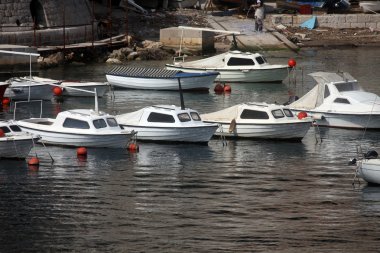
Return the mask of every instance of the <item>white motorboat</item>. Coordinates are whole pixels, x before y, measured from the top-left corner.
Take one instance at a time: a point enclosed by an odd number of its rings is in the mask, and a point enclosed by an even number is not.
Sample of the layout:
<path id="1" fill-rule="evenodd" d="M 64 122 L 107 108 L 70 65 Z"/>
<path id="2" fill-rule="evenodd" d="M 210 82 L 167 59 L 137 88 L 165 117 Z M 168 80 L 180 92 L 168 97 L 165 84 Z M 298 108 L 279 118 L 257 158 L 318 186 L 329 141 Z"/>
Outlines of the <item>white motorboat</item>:
<path id="1" fill-rule="evenodd" d="M 33 118 L 20 120 L 16 121 L 22 130 L 41 136 L 41 141 L 45 144 L 71 146 L 80 147 L 78 146 L 91 147 L 114 148 L 126 148 L 130 139 L 135 133 L 135 132 L 122 129 L 114 117 L 106 113 L 88 109 L 77 109 L 60 112 L 56 118 Z"/>
<path id="2" fill-rule="evenodd" d="M 104 82 L 95 82 L 73 81 L 63 81 L 62 80 L 61 85 L 63 89 L 62 95 L 65 96 L 72 96 L 81 97 L 88 96 L 92 96 L 94 95 L 87 92 L 85 92 L 82 90 L 92 91 L 96 88 L 97 93 L 98 97 L 103 97 L 108 90 L 110 89 L 110 85 L 108 83 Z"/>
<path id="3" fill-rule="evenodd" d="M 55 94 L 53 90 L 54 90 L 55 86 L 60 84 L 60 81 L 55 80 L 51 79 L 38 77 L 34 76 L 29 76 L 25 77 L 15 77 L 6 81 L 10 84 L 6 90 L 4 96 L 12 99 L 13 100 L 51 100 Z"/>
<path id="4" fill-rule="evenodd" d="M 208 90 L 213 87 L 214 82 L 219 73 L 217 72 L 193 73 L 185 73 L 181 71 L 151 68 L 133 68 L 121 66 L 116 66 L 106 73 L 106 76 L 108 83 L 115 87 L 133 89 L 158 90 L 179 90 L 178 83 L 180 79 L 182 90 Z"/>
<path id="5" fill-rule="evenodd" d="M 380 97 L 373 93 L 364 91 L 355 79 L 348 73 L 315 72 L 310 74 L 317 82 L 316 86 L 302 97 L 289 105 L 290 108 L 295 111 L 307 111 L 314 119 L 317 125 L 329 127 L 349 128 L 362 129 L 380 129 Z"/>
<path id="6" fill-rule="evenodd" d="M 216 112 L 200 115 L 203 121 L 211 123 L 217 123 L 221 125 L 216 132 L 215 135 L 228 137 L 251 138 L 269 139 L 290 140 L 299 141 L 305 136 L 312 124 L 311 118 L 306 115 L 302 119 L 301 117 L 297 118 L 290 109 L 282 105 L 262 103 L 242 103 Z"/>
<path id="7" fill-rule="evenodd" d="M 206 123 L 202 122 L 200 117 L 197 111 L 188 108 L 182 109 L 179 107 L 172 105 L 156 105 L 143 108 L 137 111 L 116 116 L 117 121 L 126 129 L 131 131 L 134 130 L 138 132 L 137 139 L 147 141 L 178 142 L 207 143 L 211 138 L 218 127 L 217 124 Z"/>
<path id="8" fill-rule="evenodd" d="M 215 71 L 220 73 L 216 80 L 226 82 L 282 82 L 288 75 L 291 68 L 287 65 L 270 64 L 260 53 L 255 53 L 236 51 L 230 51 L 212 57 L 188 62 L 175 62 L 172 64 L 166 64 L 166 68 L 172 70 L 180 70 L 186 72 L 204 72 Z"/>
<path id="9" fill-rule="evenodd" d="M 16 123 L 12 121 L 0 121 L 0 158 L 15 159 L 25 159 L 28 155 L 36 142 L 41 138 L 37 136 L 23 131 Z"/>

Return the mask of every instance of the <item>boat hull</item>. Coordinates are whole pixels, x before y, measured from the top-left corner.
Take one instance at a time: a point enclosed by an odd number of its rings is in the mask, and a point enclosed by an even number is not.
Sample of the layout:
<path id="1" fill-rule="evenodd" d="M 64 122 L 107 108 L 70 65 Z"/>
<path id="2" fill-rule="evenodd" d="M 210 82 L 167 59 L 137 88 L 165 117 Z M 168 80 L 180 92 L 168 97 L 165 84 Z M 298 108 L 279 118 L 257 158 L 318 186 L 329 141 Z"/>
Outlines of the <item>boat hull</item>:
<path id="1" fill-rule="evenodd" d="M 359 176 L 369 183 L 378 184 L 380 184 L 380 159 L 367 159 L 360 162 L 358 172 L 359 172 Z"/>
<path id="2" fill-rule="evenodd" d="M 14 137 L 4 137 L 0 138 L 0 158 L 11 159 L 24 159 L 29 155 L 30 151 L 34 145 L 39 139 L 40 138 L 28 136 L 21 137 L 23 136 L 16 136 Z"/>
<path id="3" fill-rule="evenodd" d="M 113 86 L 121 88 L 133 89 L 156 90 L 179 90 L 178 78 L 163 78 L 133 77 L 129 77 L 106 74 L 107 82 Z M 184 90 L 203 90 L 207 91 L 212 87 L 217 74 L 211 74 L 205 75 L 184 77 L 180 77 L 181 87 Z"/>
<path id="4" fill-rule="evenodd" d="M 207 143 L 212 137 L 218 127 L 215 125 L 209 125 L 194 127 L 149 127 L 129 125 L 125 125 L 121 124 L 125 130 L 133 131 L 131 130 L 138 131 L 136 136 L 138 140 L 148 141 L 167 142 L 179 142 L 202 143 Z"/>
<path id="5" fill-rule="evenodd" d="M 184 72 L 208 72 L 212 71 L 219 72 L 219 74 L 216 79 L 217 81 L 226 82 L 235 82 L 240 83 L 238 82 L 259 83 L 263 82 L 266 83 L 272 83 L 281 82 L 288 76 L 289 72 L 289 68 L 285 67 L 265 69 L 228 69 L 228 70 L 220 68 L 195 68 L 185 67 L 168 64 L 167 63 L 166 68 L 170 70 L 180 70 Z"/>
<path id="6" fill-rule="evenodd" d="M 214 123 L 219 123 L 220 126 L 215 133 L 216 136 L 221 136 L 237 138 L 271 139 L 280 140 L 289 140 L 300 141 L 306 134 L 310 128 L 311 122 L 288 123 L 286 124 L 279 123 L 277 124 L 248 124 L 236 123 L 233 131 L 229 131 L 230 127 L 230 123 L 222 122 L 211 122 Z"/>
<path id="7" fill-rule="evenodd" d="M 38 142 L 49 145 L 68 146 L 79 147 L 83 146 L 85 147 L 108 148 L 126 148 L 130 139 L 134 134 L 134 133 L 105 134 L 80 134 L 72 132 L 68 133 L 51 131 L 45 131 L 24 126 L 20 122 L 19 124 L 20 128 L 24 131 L 34 134 L 38 135 L 42 138 Z"/>
<path id="8" fill-rule="evenodd" d="M 95 88 L 98 96 L 99 97 L 103 97 L 105 94 L 109 89 L 109 85 L 105 84 L 97 84 L 91 85 L 90 83 L 86 84 L 77 83 L 79 84 L 77 84 L 73 82 L 62 82 L 63 91 L 62 94 L 64 96 L 85 97 L 92 97 L 95 95 L 93 94 L 88 92 L 82 91 L 81 90 L 85 90 L 87 91 L 94 92 Z M 70 88 L 74 88 L 75 89 L 70 89 Z M 82 89 L 80 90 L 77 89 Z"/>
<path id="9" fill-rule="evenodd" d="M 24 85 L 13 85 L 13 84 L 7 88 L 4 95 L 5 97 L 9 97 L 13 100 L 29 100 L 27 99 L 36 100 L 50 100 L 53 98 L 54 94 L 53 89 L 54 87 L 48 84 L 42 85 L 30 85 L 32 86 Z"/>
<path id="10" fill-rule="evenodd" d="M 323 127 L 345 128 L 350 129 L 374 129 L 372 130 L 380 129 L 380 115 L 372 114 L 341 114 L 335 113 L 315 112 L 307 111 L 307 113 L 313 117 L 316 125 Z"/>

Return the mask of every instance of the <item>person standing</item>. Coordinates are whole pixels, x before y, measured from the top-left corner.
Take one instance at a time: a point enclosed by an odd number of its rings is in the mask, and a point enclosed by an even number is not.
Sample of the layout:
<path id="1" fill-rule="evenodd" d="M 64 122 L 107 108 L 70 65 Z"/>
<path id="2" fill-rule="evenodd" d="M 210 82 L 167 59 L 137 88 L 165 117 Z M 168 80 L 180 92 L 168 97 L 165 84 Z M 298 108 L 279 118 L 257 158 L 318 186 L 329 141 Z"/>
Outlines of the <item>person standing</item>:
<path id="1" fill-rule="evenodd" d="M 260 32 L 262 32 L 263 28 L 263 24 L 265 16 L 264 0 L 256 0 L 256 3 L 251 5 L 252 6 L 250 7 L 255 9 L 255 31 Z"/>

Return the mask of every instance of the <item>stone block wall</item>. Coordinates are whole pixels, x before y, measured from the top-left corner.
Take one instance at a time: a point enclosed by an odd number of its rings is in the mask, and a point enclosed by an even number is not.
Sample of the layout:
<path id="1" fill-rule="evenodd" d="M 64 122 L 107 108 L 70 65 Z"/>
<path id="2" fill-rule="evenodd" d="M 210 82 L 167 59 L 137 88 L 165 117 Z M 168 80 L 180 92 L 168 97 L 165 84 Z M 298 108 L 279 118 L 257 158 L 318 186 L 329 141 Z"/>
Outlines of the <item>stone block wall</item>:
<path id="1" fill-rule="evenodd" d="M 327 14 L 323 15 L 271 15 L 271 21 L 274 26 L 281 24 L 287 26 L 300 26 L 304 22 L 313 17 L 316 17 L 317 21 L 317 27 L 339 28 L 372 28 L 380 31 L 380 14 Z"/>
<path id="2" fill-rule="evenodd" d="M 63 45 L 63 26 L 65 26 L 65 44 L 76 43 L 88 41 L 92 41 L 93 37 L 97 40 L 97 30 L 95 26 L 94 37 L 92 31 L 92 13 L 88 0 L 0 0 L 0 44 L 12 44 L 29 46 L 38 45 L 36 46 L 47 45 Z M 38 29 L 34 30 L 34 23 L 33 16 L 38 15 L 39 22 L 37 22 Z"/>

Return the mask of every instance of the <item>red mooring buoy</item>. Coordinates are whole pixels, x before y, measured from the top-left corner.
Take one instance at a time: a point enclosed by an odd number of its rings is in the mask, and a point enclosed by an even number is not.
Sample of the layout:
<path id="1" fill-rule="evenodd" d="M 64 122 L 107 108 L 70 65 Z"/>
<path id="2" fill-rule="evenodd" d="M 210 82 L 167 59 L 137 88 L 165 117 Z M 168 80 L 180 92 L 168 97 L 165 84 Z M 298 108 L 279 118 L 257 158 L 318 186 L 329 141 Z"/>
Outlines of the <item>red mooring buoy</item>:
<path id="1" fill-rule="evenodd" d="M 229 93 L 232 91 L 231 86 L 229 84 L 225 84 L 224 87 L 224 92 Z"/>
<path id="2" fill-rule="evenodd" d="M 55 96 L 61 96 L 63 91 L 62 92 L 62 88 L 56 86 L 56 87 L 53 88 L 53 92 Z"/>
<path id="3" fill-rule="evenodd" d="M 86 147 L 78 147 L 77 150 L 77 156 L 87 156 L 87 151 Z"/>
<path id="4" fill-rule="evenodd" d="M 295 59 L 292 58 L 288 60 L 288 66 L 292 68 L 293 68 L 296 66 L 296 62 Z"/>
<path id="5" fill-rule="evenodd" d="M 223 93 L 224 89 L 223 85 L 219 83 L 218 82 L 214 88 L 214 92 L 217 93 Z"/>
<path id="6" fill-rule="evenodd" d="M 297 116 L 299 120 L 300 118 L 300 120 L 307 117 L 308 116 L 307 113 L 308 112 L 302 111 L 300 112 L 299 112 Z"/>
<path id="7" fill-rule="evenodd" d="M 139 150 L 139 146 L 138 144 L 133 142 L 134 143 L 130 143 L 128 146 L 128 150 L 131 152 L 138 152 Z"/>
<path id="8" fill-rule="evenodd" d="M 2 105 L 9 105 L 10 103 L 10 98 L 6 97 L 5 96 L 2 100 Z"/>
<path id="9" fill-rule="evenodd" d="M 34 166 L 38 166 L 39 164 L 39 159 L 36 157 L 31 157 L 28 162 L 28 165 Z"/>

